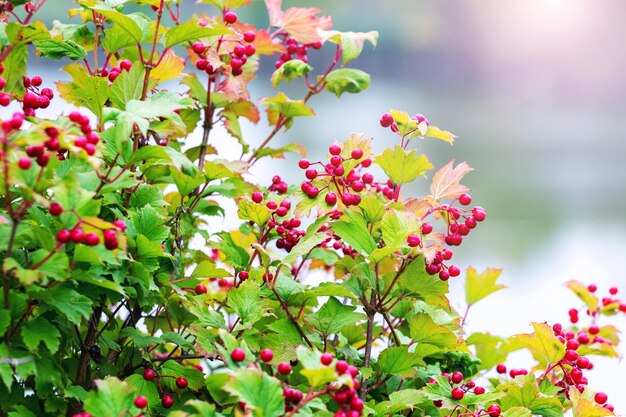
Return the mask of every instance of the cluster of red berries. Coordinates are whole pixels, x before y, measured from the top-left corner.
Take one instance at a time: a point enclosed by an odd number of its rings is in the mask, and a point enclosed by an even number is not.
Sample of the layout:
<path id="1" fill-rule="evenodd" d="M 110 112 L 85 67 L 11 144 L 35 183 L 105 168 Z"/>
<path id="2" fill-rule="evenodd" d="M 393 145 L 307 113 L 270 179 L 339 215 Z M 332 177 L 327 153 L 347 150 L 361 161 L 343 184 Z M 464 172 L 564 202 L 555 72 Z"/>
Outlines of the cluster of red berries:
<path id="1" fill-rule="evenodd" d="M 362 149 L 355 148 L 348 159 L 341 156 L 342 148 L 338 145 L 334 144 L 329 147 L 329 151 L 330 155 L 329 162 L 325 164 L 319 161 L 313 163 L 305 159 L 300 160 L 298 165 L 302 169 L 306 170 L 305 175 L 309 181 L 304 181 L 301 185 L 301 190 L 310 198 L 316 198 L 323 190 L 329 190 L 325 196 L 325 201 L 328 206 L 335 206 L 339 198 L 345 206 L 359 205 L 361 201 L 360 192 L 373 183 L 373 176 L 370 174 L 365 174 L 361 177 L 352 169 L 347 176 L 343 165 L 345 161 L 353 160 L 360 161 L 359 165 L 363 167 L 369 167 L 372 163 L 371 159 L 367 158 L 362 160 L 364 154 Z M 330 191 L 333 184 L 339 192 L 339 196 L 334 192 Z M 314 165 L 321 165 L 322 171 L 311 167 Z M 316 179 L 318 184 L 322 185 L 322 189 L 312 183 Z"/>
<path id="2" fill-rule="evenodd" d="M 276 241 L 276 246 L 280 249 L 284 249 L 289 253 L 305 234 L 305 230 L 298 229 L 301 225 L 301 220 L 296 217 L 286 218 L 281 221 L 280 218 L 284 218 L 288 215 L 291 208 L 291 203 L 287 200 L 283 200 L 280 204 L 273 200 L 269 200 L 264 204 L 270 211 L 270 219 L 267 224 L 269 230 L 275 230 L 279 237 Z M 258 204 L 262 204 L 265 198 L 263 194 L 257 191 L 252 193 L 252 201 Z M 272 186 L 284 184 L 277 175 L 274 179 Z"/>
<path id="3" fill-rule="evenodd" d="M 53 90 L 49 88 L 45 88 L 39 89 L 43 82 L 42 78 L 39 76 L 33 76 L 32 78 L 24 77 L 23 84 L 26 89 L 26 92 L 22 99 L 23 109 L 25 116 L 35 116 L 35 109 L 43 109 L 49 106 L 51 100 L 54 96 Z"/>
<path id="4" fill-rule="evenodd" d="M 352 386 L 347 385 L 338 387 L 331 386 L 332 390 L 330 395 L 340 408 L 334 415 L 334 417 L 360 417 L 363 411 L 364 405 L 363 401 L 358 396 L 357 391 L 360 387 L 360 382 L 358 378 L 358 369 L 343 360 L 339 360 L 334 364 L 335 372 L 339 375 L 349 375 L 352 380 Z M 332 364 L 333 359 L 332 355 L 328 353 L 324 353 L 320 359 L 322 364 L 329 366 Z"/>
<path id="5" fill-rule="evenodd" d="M 384 128 L 389 128 L 395 133 L 399 132 L 398 127 L 394 120 L 392 115 L 390 113 L 386 113 L 381 116 L 380 125 Z M 416 114 L 410 118 L 410 120 L 417 123 L 419 130 L 419 125 L 424 124 L 427 128 L 430 124 L 423 114 Z M 408 132 L 409 135 L 414 132 Z"/>
<path id="6" fill-rule="evenodd" d="M 105 69 L 107 68 L 102 68 L 98 74 L 102 77 L 107 77 L 110 82 L 112 82 L 124 71 L 130 71 L 132 66 L 132 62 L 128 60 L 121 60 L 117 66 L 113 66 L 110 70 Z"/>
<path id="7" fill-rule="evenodd" d="M 486 391 L 484 387 L 476 385 L 476 383 L 471 380 L 464 382 L 464 377 L 462 373 L 457 371 L 451 374 L 445 372 L 440 374 L 448 380 L 449 384 L 453 387 L 451 393 L 452 399 L 459 401 L 463 399 L 466 393 L 472 392 L 476 395 L 482 395 Z M 501 409 L 499 405 L 493 404 L 483 411 L 491 417 L 499 417 L 501 413 Z M 441 400 L 436 400 L 433 402 L 436 407 L 441 407 L 443 404 Z M 435 379 L 431 379 L 426 383 L 431 384 L 436 384 L 438 383 Z M 474 415 L 480 415 L 483 413 L 479 412 Z"/>
<path id="8" fill-rule="evenodd" d="M 221 59 L 226 59 L 229 66 L 232 76 L 240 76 L 243 72 L 243 65 L 247 62 L 248 58 L 252 56 L 257 52 L 252 42 L 256 39 L 256 32 L 249 30 L 243 33 L 241 39 L 232 49 L 228 55 L 224 55 Z M 207 53 L 211 47 L 199 41 L 192 44 L 192 49 L 199 57 L 195 64 L 197 69 L 205 72 L 209 75 L 215 74 L 216 70 L 207 59 Z M 228 24 L 234 24 L 238 18 L 235 12 L 228 11 L 224 13 L 223 20 Z"/>
<path id="9" fill-rule="evenodd" d="M 268 189 L 272 192 L 275 192 L 280 195 L 287 193 L 288 189 L 288 185 L 285 181 L 284 182 L 280 176 L 277 175 L 272 178 L 272 183 Z"/>
<path id="10" fill-rule="evenodd" d="M 465 210 L 444 204 L 436 208 L 436 211 L 443 213 L 448 222 L 447 225 L 447 232 L 444 238 L 446 244 L 450 246 L 459 246 L 463 240 L 478 223 L 484 221 L 486 217 L 486 213 L 481 207 L 477 206 L 470 210 Z M 451 277 L 457 277 L 460 273 L 460 269 L 455 265 L 446 266 L 444 262 L 452 258 L 453 252 L 446 248 L 436 253 L 432 261 L 426 265 L 426 272 L 431 275 L 439 274 L 440 279 L 445 281 Z M 410 247 L 422 246 L 422 237 L 416 234 L 412 234 L 407 238 L 407 242 Z M 457 200 L 461 205 L 466 206 L 471 204 L 472 199 L 469 194 L 462 194 Z M 433 229 L 431 224 L 426 222 L 422 224 L 420 231 L 422 235 L 427 235 L 431 233 Z"/>
<path id="11" fill-rule="evenodd" d="M 96 150 L 96 146 L 99 142 L 100 138 L 96 132 L 91 129 L 89 118 L 77 111 L 74 111 L 69 114 L 69 119 L 80 127 L 81 131 L 84 135 L 75 139 L 74 141 L 74 145 L 85 150 L 86 153 L 91 156 L 95 154 Z"/>
<path id="12" fill-rule="evenodd" d="M 158 388 L 161 394 L 161 404 L 164 408 L 168 409 L 172 407 L 174 403 L 174 398 L 170 395 L 165 394 L 161 385 L 160 380 L 169 376 L 158 375 L 154 370 L 150 368 L 146 368 L 143 372 L 143 376 L 144 380 L 151 381 L 156 380 Z M 176 385 L 180 390 L 185 389 L 189 386 L 188 381 L 185 377 L 179 377 L 174 380 Z M 135 406 L 139 408 L 145 408 L 147 405 L 147 399 L 140 397 L 135 398 Z M 137 403 L 139 399 L 139 406 Z"/>
<path id="13" fill-rule="evenodd" d="M 70 230 L 64 229 L 60 230 L 56 235 L 57 242 L 60 244 L 64 244 L 70 242 L 77 244 L 84 244 L 88 246 L 95 246 L 100 244 L 100 236 L 94 232 L 85 233 L 81 226 L 82 226 L 82 219 L 75 227 Z M 109 250 L 117 249 L 119 245 L 118 236 L 118 230 L 123 233 L 126 228 L 126 224 L 120 220 L 115 220 L 113 223 L 116 229 L 104 229 L 102 232 L 105 247 Z M 52 203 L 49 208 L 50 215 L 57 216 L 62 214 L 63 210 L 62 206 L 57 203 Z"/>
<path id="14" fill-rule="evenodd" d="M 31 145 L 26 148 L 26 153 L 28 157 L 23 157 L 18 160 L 18 165 L 20 168 L 25 170 L 30 168 L 31 164 L 31 158 L 35 158 L 36 163 L 41 167 L 45 167 L 48 163 L 50 157 L 48 152 L 56 152 L 57 158 L 62 159 L 63 157 L 63 153 L 67 150 L 60 148 L 59 135 L 59 130 L 54 127 L 49 127 L 44 130 L 48 138 L 42 145 Z M 15 119 L 16 113 L 13 118 Z"/>
<path id="15" fill-rule="evenodd" d="M 296 39 L 287 35 L 283 39 L 283 44 L 285 48 L 285 52 L 282 53 L 279 58 L 275 65 L 276 69 L 280 68 L 284 63 L 289 61 L 293 59 L 297 59 L 302 61 L 306 63 L 308 60 L 307 54 L 309 49 L 319 50 L 322 46 L 322 42 L 319 41 L 314 43 L 306 44 L 299 43 L 297 39 Z"/>
<path id="16" fill-rule="evenodd" d="M 6 85 L 6 79 L 1 76 L 4 70 L 2 63 L 0 63 L 0 106 L 7 106 L 10 104 L 11 100 L 11 96 L 3 91 Z"/>

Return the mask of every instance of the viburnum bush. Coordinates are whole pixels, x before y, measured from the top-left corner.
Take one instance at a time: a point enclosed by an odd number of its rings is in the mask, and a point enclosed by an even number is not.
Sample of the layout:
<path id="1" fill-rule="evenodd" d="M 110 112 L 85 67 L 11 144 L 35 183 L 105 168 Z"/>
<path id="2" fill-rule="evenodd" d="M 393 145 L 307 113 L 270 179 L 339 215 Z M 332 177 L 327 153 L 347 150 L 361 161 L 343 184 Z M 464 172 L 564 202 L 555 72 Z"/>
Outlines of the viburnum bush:
<path id="1" fill-rule="evenodd" d="M 467 163 L 449 163 L 432 174 L 429 195 L 420 197 L 403 194 L 403 186 L 424 177 L 435 167 L 415 148 L 418 141 L 429 137 L 452 144 L 455 136 L 430 124 L 426 117 L 393 110 L 381 116 L 379 137 L 391 146 L 376 155 L 364 133 L 328 145 L 328 155 L 320 161 L 306 160 L 302 146 L 270 147 L 273 138 L 291 127 L 296 118 L 315 115 L 309 101 L 325 91 L 338 95 L 361 92 L 371 83 L 368 73 L 347 66 L 379 34 L 331 31 L 332 19 L 315 8 L 283 8 L 280 0 L 266 0 L 270 29 L 259 29 L 240 20 L 237 12 L 251 0 L 109 0 L 81 0 L 69 11 L 70 21 L 47 27 L 35 17 L 44 1 L 0 1 L 0 198 L 0 243 L 3 293 L 0 308 L 0 415 L 15 417 L 47 416 L 102 417 L 141 416 L 329 416 L 559 417 L 572 408 L 574 416 L 601 417 L 614 414 L 606 395 L 586 383 L 593 355 L 618 356 L 618 330 L 604 318 L 626 310 L 615 287 L 599 298 L 596 286 L 567 282 L 582 304 L 569 312 L 570 324 L 532 323 L 532 333 L 503 337 L 485 333 L 466 334 L 463 326 L 471 306 L 501 288 L 498 269 L 465 269 L 466 311 L 460 315 L 449 305 L 449 285 L 460 285 L 461 267 L 453 263 L 454 252 L 487 217 L 460 182 L 471 169 Z M 302 181 L 291 185 L 276 175 L 268 185 L 254 181 L 257 160 L 280 158 L 290 151 L 303 153 L 297 168 Z M 301 86 L 303 95 L 291 98 L 279 90 L 272 98 L 252 99 L 248 88 L 261 65 L 274 66 L 270 82 L 277 90 L 290 81 Z M 27 68 L 32 53 L 43 59 L 72 61 L 65 66 L 69 81 L 47 80 Z M 263 117 L 271 126 L 265 139 L 251 141 L 243 135 L 242 118 L 257 124 Z M 227 146 L 241 150 L 241 158 L 229 161 L 215 151 L 216 129 L 233 139 Z M 239 228 L 219 231 L 225 200 L 236 202 Z M 527 349 L 536 362 L 525 368 L 506 361 L 510 352 Z M 62 99 L 76 109 L 65 112 L 51 112 Z M 189 20 L 181 20 L 182 9 L 197 13 Z M 39 117 L 45 108 L 54 118 Z M 199 131 L 199 144 L 190 140 Z"/>

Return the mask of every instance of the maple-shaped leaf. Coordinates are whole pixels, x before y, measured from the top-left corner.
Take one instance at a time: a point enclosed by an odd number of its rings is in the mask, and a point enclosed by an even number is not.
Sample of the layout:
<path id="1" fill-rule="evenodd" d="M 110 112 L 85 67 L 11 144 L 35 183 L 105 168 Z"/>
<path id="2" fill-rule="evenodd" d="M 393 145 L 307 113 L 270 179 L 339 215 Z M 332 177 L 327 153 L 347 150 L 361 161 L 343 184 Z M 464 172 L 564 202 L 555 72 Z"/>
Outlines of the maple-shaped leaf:
<path id="1" fill-rule="evenodd" d="M 159 83 L 179 77 L 181 77 L 185 64 L 185 60 L 176 55 L 172 49 L 168 50 L 160 61 L 158 66 L 151 71 L 150 77 L 154 79 Z"/>
<path id="2" fill-rule="evenodd" d="M 427 197 L 434 203 L 444 199 L 453 199 L 470 190 L 459 182 L 466 174 L 473 170 L 466 162 L 459 163 L 455 168 L 454 165 L 454 159 L 436 172 L 433 178 L 430 189 L 432 193 Z"/>
<path id="3" fill-rule="evenodd" d="M 282 0 L 265 0 L 266 5 L 269 13 L 271 25 L 283 30 L 303 44 L 309 44 L 321 41 L 321 37 L 318 33 L 318 29 L 327 30 L 332 26 L 333 21 L 331 16 L 316 16 L 323 10 L 316 8 L 309 8 L 293 7 L 289 8 L 284 11 L 281 10 Z"/>
<path id="4" fill-rule="evenodd" d="M 535 331 L 529 334 L 519 334 L 511 337 L 506 348 L 508 352 L 524 348 L 528 349 L 531 353 L 534 359 L 538 361 L 540 366 L 545 367 L 562 359 L 565 353 L 565 345 L 555 336 L 551 327 L 546 323 L 536 323 L 531 323 Z"/>
<path id="5" fill-rule="evenodd" d="M 491 294 L 502 289 L 506 288 L 506 286 L 501 284 L 495 284 L 501 274 L 502 270 L 494 268 L 488 268 L 479 274 L 473 267 L 469 266 L 466 271 L 466 300 L 467 304 L 471 305 L 477 302 Z"/>
<path id="6" fill-rule="evenodd" d="M 579 390 L 572 386 L 569 391 L 569 397 L 572 403 L 572 410 L 574 417 L 602 417 L 611 416 L 615 415 L 611 411 L 596 403 L 593 397 L 594 393 L 590 390 L 585 390 L 581 394 Z"/>

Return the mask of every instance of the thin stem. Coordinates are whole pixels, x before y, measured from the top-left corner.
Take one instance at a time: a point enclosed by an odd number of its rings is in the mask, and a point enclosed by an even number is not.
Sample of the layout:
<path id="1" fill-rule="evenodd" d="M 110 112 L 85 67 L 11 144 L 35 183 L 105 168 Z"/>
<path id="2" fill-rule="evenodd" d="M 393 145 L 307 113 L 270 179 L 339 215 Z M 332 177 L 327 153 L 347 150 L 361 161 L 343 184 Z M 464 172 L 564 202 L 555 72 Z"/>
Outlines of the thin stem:
<path id="1" fill-rule="evenodd" d="M 290 320 L 294 325 L 301 336 L 305 341 L 311 349 L 313 345 L 295 318 L 290 312 L 288 307 L 284 301 L 277 292 L 274 286 L 269 286 L 278 300 L 282 308 Z"/>
<path id="2" fill-rule="evenodd" d="M 367 318 L 366 342 L 365 346 L 364 361 L 364 367 L 368 368 L 370 365 L 373 343 L 373 338 L 374 320 L 376 312 L 375 310 L 367 308 L 366 310 Z M 360 394 L 361 400 L 365 399 L 367 392 L 367 378 L 362 382 Z M 373 292 L 370 299 L 370 304 L 374 305 L 376 300 L 375 297 L 377 296 Z"/>
<path id="3" fill-rule="evenodd" d="M 381 313 L 384 319 L 388 325 L 393 339 L 396 346 L 401 346 L 401 343 L 399 338 L 391 321 L 386 313 Z"/>

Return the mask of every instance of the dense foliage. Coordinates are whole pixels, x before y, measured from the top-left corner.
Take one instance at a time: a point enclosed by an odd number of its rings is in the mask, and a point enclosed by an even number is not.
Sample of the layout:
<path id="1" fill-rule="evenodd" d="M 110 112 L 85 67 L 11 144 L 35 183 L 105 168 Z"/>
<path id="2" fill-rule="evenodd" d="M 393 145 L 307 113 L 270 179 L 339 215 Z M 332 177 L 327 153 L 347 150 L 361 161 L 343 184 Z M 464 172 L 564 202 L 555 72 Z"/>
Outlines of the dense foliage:
<path id="1" fill-rule="evenodd" d="M 361 92 L 370 84 L 369 74 L 348 66 L 379 34 L 333 31 L 331 18 L 315 8 L 282 8 L 281 0 L 266 0 L 270 29 L 260 29 L 240 21 L 237 11 L 251 0 L 198 0 L 198 6 L 182 0 L 81 0 L 69 11 L 70 21 L 47 27 L 35 17 L 45 0 L 28 1 L 0 1 L 0 243 L 3 293 L 0 314 L 0 415 L 17 417 L 73 415 L 79 417 L 164 416 L 450 416 L 561 417 L 570 407 L 576 417 L 612 416 L 606 395 L 586 385 L 593 355 L 617 356 L 618 330 L 599 320 L 626 310 L 613 287 L 601 298 L 595 286 L 572 281 L 567 284 L 581 299 L 581 307 L 569 311 L 571 325 L 532 323 L 532 332 L 506 338 L 487 333 L 465 334 L 463 326 L 472 305 L 500 289 L 498 269 L 465 269 L 466 311 L 458 315 L 447 298 L 450 280 L 457 281 L 462 269 L 452 263 L 453 252 L 487 216 L 460 182 L 471 169 L 467 163 L 448 163 L 433 174 L 428 196 L 405 196 L 402 186 L 425 177 L 434 167 L 414 144 L 426 137 L 452 144 L 455 135 L 431 125 L 425 117 L 392 110 L 379 120 L 392 146 L 375 155 L 364 133 L 330 145 L 325 161 L 299 160 L 302 183 L 290 186 L 277 174 L 269 185 L 254 183 L 255 164 L 262 158 L 281 158 L 288 152 L 306 153 L 300 145 L 271 148 L 271 140 L 301 117 L 314 116 L 309 99 L 325 91 L 338 95 Z M 27 69 L 31 54 L 47 59 L 67 61 L 68 81 L 47 80 Z M 270 81 L 278 93 L 256 101 L 247 90 L 261 64 L 276 65 Z M 242 158 L 228 161 L 212 145 L 216 129 L 225 129 Z M 235 230 L 216 230 L 226 200 L 236 202 L 241 225 Z M 271 126 L 263 141 L 248 140 L 242 133 L 242 118 L 257 124 L 263 117 Z M 529 369 L 506 369 L 507 354 L 526 348 L 536 361 Z M 77 110 L 48 119 L 37 114 L 63 99 Z M 316 71 L 307 60 L 321 48 L 333 49 L 330 62 Z M 292 99 L 279 90 L 288 82 L 301 83 L 304 95 Z M 181 21 L 181 9 L 193 7 L 197 15 Z M 199 132 L 200 144 L 194 145 L 191 132 Z"/>

